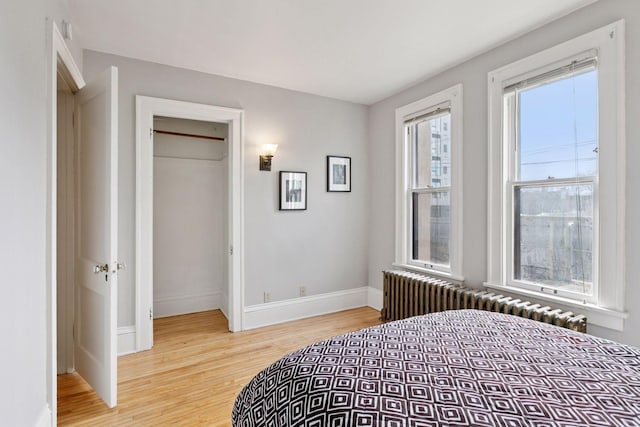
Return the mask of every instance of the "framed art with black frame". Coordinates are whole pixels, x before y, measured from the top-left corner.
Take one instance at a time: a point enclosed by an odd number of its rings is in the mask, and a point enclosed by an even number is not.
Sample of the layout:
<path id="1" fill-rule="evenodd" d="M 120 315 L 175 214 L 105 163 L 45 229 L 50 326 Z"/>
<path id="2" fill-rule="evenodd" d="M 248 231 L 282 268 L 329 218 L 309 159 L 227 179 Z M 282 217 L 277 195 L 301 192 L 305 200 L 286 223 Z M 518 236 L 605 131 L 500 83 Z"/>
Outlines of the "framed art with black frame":
<path id="1" fill-rule="evenodd" d="M 279 210 L 307 210 L 307 172 L 279 171 Z"/>
<path id="2" fill-rule="evenodd" d="M 327 192 L 351 192 L 351 157 L 335 156 L 327 156 Z"/>

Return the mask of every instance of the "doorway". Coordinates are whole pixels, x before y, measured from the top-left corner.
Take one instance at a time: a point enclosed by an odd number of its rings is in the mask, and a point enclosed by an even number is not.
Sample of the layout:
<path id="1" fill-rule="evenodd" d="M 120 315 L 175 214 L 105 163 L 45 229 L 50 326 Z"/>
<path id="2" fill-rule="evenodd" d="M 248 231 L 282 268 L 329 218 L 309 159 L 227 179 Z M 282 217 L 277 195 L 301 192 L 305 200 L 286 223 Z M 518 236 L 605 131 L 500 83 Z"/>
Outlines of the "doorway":
<path id="1" fill-rule="evenodd" d="M 47 166 L 47 319 L 49 327 L 47 333 L 47 400 L 52 426 L 57 422 L 57 374 L 76 370 L 109 407 L 115 406 L 117 398 L 116 330 L 117 250 L 117 68 L 110 67 L 86 85 L 55 23 L 49 23 L 49 52 Z"/>
<path id="2" fill-rule="evenodd" d="M 202 125 L 226 127 L 227 140 L 226 145 L 225 196 L 226 202 L 223 214 L 222 257 L 224 275 L 221 291 L 220 307 L 227 315 L 229 331 L 241 331 L 243 323 L 243 225 L 243 184 L 242 180 L 243 132 L 243 110 L 143 96 L 136 96 L 136 258 L 135 262 L 136 286 L 136 351 L 149 350 L 153 345 L 154 286 L 154 206 L 154 130 L 161 130 L 160 123 L 178 119 L 196 121 Z"/>
<path id="3" fill-rule="evenodd" d="M 68 229 L 74 225 L 58 218 L 60 214 L 58 207 L 59 199 L 63 200 L 63 210 L 66 214 L 67 207 L 66 198 L 71 197 L 67 190 L 65 174 L 59 174 L 59 156 L 64 163 L 67 156 L 59 150 L 66 150 L 68 144 L 58 140 L 61 136 L 66 139 L 74 133 L 70 129 L 74 104 L 74 94 L 85 86 L 85 82 L 56 24 L 48 20 L 47 43 L 49 49 L 48 64 L 48 92 L 47 179 L 48 194 L 47 203 L 47 245 L 46 249 L 47 263 L 47 320 L 49 327 L 47 331 L 47 399 L 50 425 L 57 425 L 57 377 L 59 373 L 66 372 L 73 369 L 73 359 L 67 355 L 73 354 L 72 327 L 73 314 L 59 309 L 58 304 L 63 305 L 70 299 L 73 304 L 73 295 L 68 293 L 66 286 L 59 290 L 58 281 L 62 280 L 69 284 L 69 273 L 73 278 L 73 269 L 65 260 L 74 254 L 69 252 L 69 239 L 58 239 L 58 233 L 62 233 L 68 238 Z M 67 193 L 59 196 L 58 191 L 62 186 Z M 60 261 L 64 266 L 63 271 L 59 271 Z"/>
<path id="4" fill-rule="evenodd" d="M 56 285 L 57 295 L 56 306 L 57 310 L 57 375 L 74 372 L 73 349 L 74 293 L 75 284 L 74 275 L 74 263 L 75 255 L 74 248 L 75 212 L 74 175 L 75 171 L 74 158 L 73 113 L 75 107 L 75 98 L 71 89 L 63 77 L 58 72 L 57 83 L 57 142 L 56 146 L 57 154 L 57 233 L 56 245 L 57 255 L 57 281 Z"/>
<path id="5" fill-rule="evenodd" d="M 228 152 L 227 142 L 228 124 L 154 116 L 153 213 L 153 311 L 155 319 L 165 317 L 221 309 L 224 314 L 228 312 L 228 291 L 226 285 L 227 270 L 226 255 L 227 239 L 225 228 L 227 208 Z"/>

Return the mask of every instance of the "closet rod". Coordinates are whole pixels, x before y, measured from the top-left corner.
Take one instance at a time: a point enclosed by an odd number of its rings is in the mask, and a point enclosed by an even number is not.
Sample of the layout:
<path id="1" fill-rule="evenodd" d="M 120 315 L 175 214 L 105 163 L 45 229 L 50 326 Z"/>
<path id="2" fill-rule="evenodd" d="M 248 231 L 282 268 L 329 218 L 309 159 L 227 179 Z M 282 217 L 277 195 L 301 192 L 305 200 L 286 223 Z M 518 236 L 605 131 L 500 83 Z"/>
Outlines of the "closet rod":
<path id="1" fill-rule="evenodd" d="M 153 132 L 156 133 L 171 135 L 177 136 L 181 136 L 197 138 L 214 140 L 219 141 L 226 141 L 226 138 L 201 135 L 176 132 L 169 131 L 159 130 L 154 129 Z"/>
<path id="2" fill-rule="evenodd" d="M 195 157 L 177 156 L 155 155 L 152 157 L 157 158 L 169 159 L 188 160 L 209 161 L 221 161 L 223 160 L 228 156 L 224 155 L 223 157 L 219 158 L 197 158 Z"/>

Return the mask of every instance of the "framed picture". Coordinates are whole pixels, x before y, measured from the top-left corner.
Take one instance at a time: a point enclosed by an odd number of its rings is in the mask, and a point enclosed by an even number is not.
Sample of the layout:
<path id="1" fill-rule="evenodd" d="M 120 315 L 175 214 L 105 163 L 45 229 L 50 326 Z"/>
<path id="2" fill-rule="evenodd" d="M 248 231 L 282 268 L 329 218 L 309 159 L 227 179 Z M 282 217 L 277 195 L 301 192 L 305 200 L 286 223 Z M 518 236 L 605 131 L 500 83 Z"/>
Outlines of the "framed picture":
<path id="1" fill-rule="evenodd" d="M 351 192 L 351 157 L 333 156 L 327 156 L 327 192 Z"/>
<path id="2" fill-rule="evenodd" d="M 280 189 L 279 196 L 279 210 L 306 210 L 307 206 L 307 173 L 305 172 L 279 171 L 279 185 Z"/>

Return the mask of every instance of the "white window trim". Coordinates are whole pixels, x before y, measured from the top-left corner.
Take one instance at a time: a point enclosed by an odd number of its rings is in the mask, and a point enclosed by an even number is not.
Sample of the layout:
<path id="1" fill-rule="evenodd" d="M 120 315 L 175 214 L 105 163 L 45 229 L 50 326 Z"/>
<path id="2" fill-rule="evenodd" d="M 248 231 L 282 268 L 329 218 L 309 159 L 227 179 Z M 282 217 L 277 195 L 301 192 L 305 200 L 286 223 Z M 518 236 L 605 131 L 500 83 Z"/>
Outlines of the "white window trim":
<path id="1" fill-rule="evenodd" d="M 540 300 L 565 304 L 589 316 L 591 323 L 621 331 L 627 314 L 624 309 L 625 267 L 625 237 L 624 233 L 625 217 L 625 173 L 624 20 L 620 20 L 604 27 L 488 73 L 488 90 L 489 94 L 488 117 L 489 122 L 488 207 L 487 287 L 535 297 Z M 594 260 L 594 273 L 598 279 L 597 304 L 582 303 L 510 286 L 507 261 L 511 246 L 508 229 L 511 214 L 507 194 L 509 190 L 507 184 L 509 157 L 504 151 L 502 122 L 503 118 L 503 88 L 510 82 L 533 71 L 544 72 L 545 67 L 592 49 L 598 51 L 599 159 L 599 174 L 596 184 L 599 188 L 597 206 L 599 216 L 598 231 L 599 241 L 593 241 L 599 247 L 599 258 Z"/>
<path id="2" fill-rule="evenodd" d="M 442 277 L 456 281 L 463 281 L 462 270 L 462 163 L 463 129 L 462 103 L 463 99 L 462 84 L 458 84 L 435 94 L 396 109 L 396 210 L 395 233 L 395 259 L 394 266 Z M 452 171 L 450 191 L 451 196 L 451 231 L 450 254 L 450 272 L 426 267 L 421 267 L 410 263 L 410 255 L 408 233 L 410 229 L 409 218 L 409 169 L 407 147 L 404 133 L 405 121 L 446 102 L 450 103 L 451 117 L 451 141 L 450 154 Z"/>

